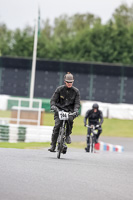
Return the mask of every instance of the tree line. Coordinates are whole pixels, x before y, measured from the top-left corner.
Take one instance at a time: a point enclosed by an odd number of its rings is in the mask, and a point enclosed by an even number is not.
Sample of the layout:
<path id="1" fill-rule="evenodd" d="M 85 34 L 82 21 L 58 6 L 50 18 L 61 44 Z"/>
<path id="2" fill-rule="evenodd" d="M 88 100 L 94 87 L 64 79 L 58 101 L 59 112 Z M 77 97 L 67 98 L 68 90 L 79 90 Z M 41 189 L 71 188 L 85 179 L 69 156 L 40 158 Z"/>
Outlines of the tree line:
<path id="1" fill-rule="evenodd" d="M 42 20 L 40 34 L 38 40 L 38 44 L 37 57 L 46 59 L 55 60 L 83 61 L 101 62 L 116 63 L 128 64 L 133 65 L 133 5 L 129 7 L 127 4 L 122 4 L 115 10 L 110 20 L 106 24 L 102 24 L 101 19 L 94 15 L 89 13 L 81 14 L 76 14 L 72 16 L 63 15 L 55 19 L 53 25 L 50 24 L 49 20 Z M 0 56 L 11 56 L 32 57 L 33 51 L 34 29 L 33 27 L 28 26 L 23 29 L 9 30 L 5 24 L 0 23 Z"/>

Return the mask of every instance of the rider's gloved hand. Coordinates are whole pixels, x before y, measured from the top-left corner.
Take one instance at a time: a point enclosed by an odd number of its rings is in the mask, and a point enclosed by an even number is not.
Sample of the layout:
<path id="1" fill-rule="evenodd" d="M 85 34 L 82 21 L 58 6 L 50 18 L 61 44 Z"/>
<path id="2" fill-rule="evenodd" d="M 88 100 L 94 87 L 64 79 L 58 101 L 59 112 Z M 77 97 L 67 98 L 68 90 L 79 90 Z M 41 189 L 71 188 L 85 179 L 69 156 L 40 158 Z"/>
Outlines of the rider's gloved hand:
<path id="1" fill-rule="evenodd" d="M 59 110 L 56 106 L 51 106 L 51 110 L 54 110 L 56 112 L 60 111 Z"/>
<path id="2" fill-rule="evenodd" d="M 96 125 L 96 129 L 97 128 L 101 125 Z"/>
<path id="3" fill-rule="evenodd" d="M 74 115 L 72 116 L 76 117 L 80 114 L 79 113 L 77 109 L 74 110 Z"/>

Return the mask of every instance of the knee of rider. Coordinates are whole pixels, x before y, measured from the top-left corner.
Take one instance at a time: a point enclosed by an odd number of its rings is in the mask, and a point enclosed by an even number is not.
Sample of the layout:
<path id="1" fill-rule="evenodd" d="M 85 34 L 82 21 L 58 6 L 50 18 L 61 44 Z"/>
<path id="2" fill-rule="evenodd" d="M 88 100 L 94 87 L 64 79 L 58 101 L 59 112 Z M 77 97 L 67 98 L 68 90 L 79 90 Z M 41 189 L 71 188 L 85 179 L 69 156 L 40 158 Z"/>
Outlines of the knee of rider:
<path id="1" fill-rule="evenodd" d="M 99 134 L 103 133 L 102 132 L 102 128 L 99 128 L 98 131 Z"/>
<path id="2" fill-rule="evenodd" d="M 98 132 L 98 137 L 102 132 L 102 130 L 101 130 L 99 131 Z"/>
<path id="3" fill-rule="evenodd" d="M 60 127 L 61 123 L 61 121 L 59 120 L 55 120 L 55 127 Z"/>
<path id="4" fill-rule="evenodd" d="M 54 134 L 58 134 L 60 127 L 61 126 L 54 126 L 53 133 Z"/>

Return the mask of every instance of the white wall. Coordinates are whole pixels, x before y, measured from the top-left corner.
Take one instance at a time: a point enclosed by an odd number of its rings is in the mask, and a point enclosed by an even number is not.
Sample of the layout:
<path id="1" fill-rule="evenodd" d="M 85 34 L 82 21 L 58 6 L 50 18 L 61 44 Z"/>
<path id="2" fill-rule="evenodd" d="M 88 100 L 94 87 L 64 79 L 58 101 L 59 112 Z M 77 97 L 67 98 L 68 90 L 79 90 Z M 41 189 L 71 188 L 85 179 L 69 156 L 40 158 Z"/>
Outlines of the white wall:
<path id="1" fill-rule="evenodd" d="M 5 95 L 0 95 L 0 110 L 7 110 L 8 102 L 8 98 L 11 96 Z"/>
<path id="2" fill-rule="evenodd" d="M 99 109 L 103 112 L 103 116 L 107 118 L 125 119 L 133 120 L 133 104 L 116 104 L 106 103 L 90 101 L 82 101 L 81 106 L 82 104 L 81 111 L 81 115 L 84 116 L 85 116 L 85 114 L 87 110 L 92 108 L 92 106 L 94 103 L 98 103 L 99 105 Z"/>
<path id="3" fill-rule="evenodd" d="M 15 124 L 10 124 L 7 126 L 8 125 L 0 127 L 0 131 L 1 135 L 3 132 L 3 137 L 1 137 L 1 142 L 4 139 L 8 140 L 8 142 L 13 143 L 19 142 L 18 141 L 19 136 L 21 129 L 20 131 L 20 127 L 24 127 L 26 131 L 22 130 L 26 133 L 22 133 L 26 135 L 25 136 L 21 134 L 25 139 L 24 143 L 25 142 L 50 142 L 51 140 L 52 133 L 53 131 L 53 127 L 51 126 L 33 126 L 29 125 L 19 126 Z"/>

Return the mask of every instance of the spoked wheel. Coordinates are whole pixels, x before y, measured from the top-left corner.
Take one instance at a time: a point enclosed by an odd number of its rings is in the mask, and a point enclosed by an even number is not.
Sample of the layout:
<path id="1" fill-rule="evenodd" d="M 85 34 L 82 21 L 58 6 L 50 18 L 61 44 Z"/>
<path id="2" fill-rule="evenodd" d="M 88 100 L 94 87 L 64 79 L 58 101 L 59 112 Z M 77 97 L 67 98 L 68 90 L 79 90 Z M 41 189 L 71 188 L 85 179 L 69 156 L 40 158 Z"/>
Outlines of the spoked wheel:
<path id="1" fill-rule="evenodd" d="M 63 147 L 63 137 L 64 129 L 61 129 L 60 131 L 58 144 L 57 157 L 59 160 L 60 158 Z"/>

